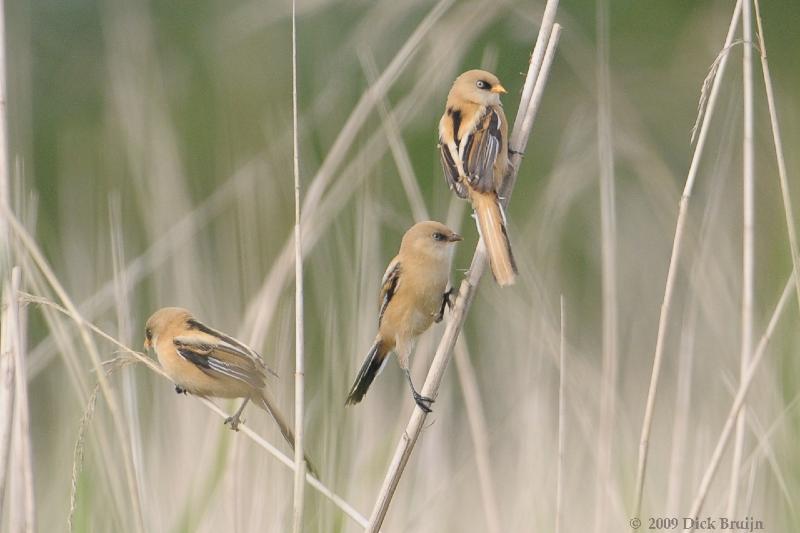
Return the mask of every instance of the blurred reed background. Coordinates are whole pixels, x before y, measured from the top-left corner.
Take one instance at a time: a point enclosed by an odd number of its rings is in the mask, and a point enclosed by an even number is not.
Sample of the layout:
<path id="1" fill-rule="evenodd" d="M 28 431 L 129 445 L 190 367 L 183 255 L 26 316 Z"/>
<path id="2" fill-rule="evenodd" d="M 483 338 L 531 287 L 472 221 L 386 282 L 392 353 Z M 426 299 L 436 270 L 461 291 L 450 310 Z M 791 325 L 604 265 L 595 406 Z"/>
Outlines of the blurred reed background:
<path id="1" fill-rule="evenodd" d="M 521 274 L 517 286 L 502 291 L 485 278 L 467 321 L 462 342 L 382 529 L 388 532 L 534 532 L 554 530 L 557 474 L 560 295 L 564 294 L 566 351 L 562 532 L 623 532 L 632 514 L 638 446 L 677 211 L 692 152 L 690 137 L 703 81 L 725 38 L 734 2 L 596 2 L 563 0 L 557 18 L 565 29 L 509 211 L 511 235 Z M 141 349 L 144 319 L 159 306 L 190 307 L 200 319 L 251 342 L 281 376 L 270 385 L 287 413 L 293 404 L 294 333 L 290 3 L 270 1 L 188 2 L 5 0 L 11 207 L 35 238 L 56 277 L 87 319 L 134 349 Z M 307 447 L 325 483 L 367 516 L 413 406 L 401 372 L 392 360 L 361 405 L 344 409 L 345 394 L 374 334 L 379 280 L 405 229 L 425 212 L 460 229 L 466 238 L 455 260 L 454 284 L 461 280 L 478 235 L 466 209 L 446 188 L 435 149 L 437 124 L 450 83 L 461 71 L 481 65 L 496 72 L 509 91 L 503 101 L 512 122 L 543 7 L 541 1 L 298 1 L 300 150 L 304 205 Z M 119 408 L 115 414 L 101 393 L 85 429 L 83 470 L 77 478 L 74 531 L 289 531 L 292 511 L 292 472 L 241 434 L 233 434 L 196 398 L 176 396 L 170 383 L 140 364 L 116 370 L 108 381 Z M 690 205 L 651 436 L 642 518 L 687 516 L 739 383 L 742 285 L 742 44 L 733 46 Z M 36 530 L 66 531 L 76 442 L 98 376 L 76 322 L 46 306 L 27 305 L 26 363 Z M 800 531 L 800 370 L 797 302 L 792 298 L 775 331 L 749 396 L 735 517 L 761 519 L 770 532 Z M 754 336 L 758 343 L 792 267 L 761 72 L 755 51 L 756 200 Z M 763 4 L 764 28 L 794 202 L 800 198 L 800 90 L 800 3 L 788 0 Z M 3 284 L 10 280 L 10 265 L 21 266 L 22 290 L 59 301 L 17 238 L 4 243 Z M 362 529 L 310 488 L 306 497 L 306 531 L 354 532 Z M 10 456 L 1 529 L 15 532 L 24 519 L 17 441 Z M 728 448 L 703 512 L 726 517 L 732 466 Z M 415 354 L 413 375 L 422 380 L 443 327 L 424 334 Z M 273 421 L 250 407 L 246 423 L 287 452 Z M 113 359 L 119 347 L 92 335 L 100 359 Z"/>

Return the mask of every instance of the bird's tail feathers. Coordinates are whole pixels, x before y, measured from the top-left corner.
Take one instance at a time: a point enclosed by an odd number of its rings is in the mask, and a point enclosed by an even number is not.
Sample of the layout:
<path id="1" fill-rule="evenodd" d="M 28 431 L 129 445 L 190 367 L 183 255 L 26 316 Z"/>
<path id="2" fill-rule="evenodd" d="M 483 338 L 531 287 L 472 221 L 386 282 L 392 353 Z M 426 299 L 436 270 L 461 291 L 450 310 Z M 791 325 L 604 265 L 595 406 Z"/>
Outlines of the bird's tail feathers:
<path id="1" fill-rule="evenodd" d="M 381 371 L 389 353 L 390 349 L 385 342 L 377 339 L 370 349 L 364 361 L 352 386 L 345 403 L 347 405 L 353 405 L 361 401 L 375 378 Z"/>
<path id="2" fill-rule="evenodd" d="M 495 193 L 487 193 L 471 192 L 471 199 L 477 218 L 477 224 L 479 232 L 486 248 L 494 278 L 500 286 L 512 285 L 518 272 L 508 236 L 504 211 Z"/>
<path id="3" fill-rule="evenodd" d="M 266 390 L 262 390 L 260 395 L 252 399 L 255 404 L 268 412 L 276 422 L 283 436 L 293 451 L 295 447 L 295 437 L 292 426 L 289 422 L 277 407 L 274 400 L 270 396 Z M 307 468 L 314 477 L 319 477 L 315 468 L 307 455 L 304 455 Z"/>

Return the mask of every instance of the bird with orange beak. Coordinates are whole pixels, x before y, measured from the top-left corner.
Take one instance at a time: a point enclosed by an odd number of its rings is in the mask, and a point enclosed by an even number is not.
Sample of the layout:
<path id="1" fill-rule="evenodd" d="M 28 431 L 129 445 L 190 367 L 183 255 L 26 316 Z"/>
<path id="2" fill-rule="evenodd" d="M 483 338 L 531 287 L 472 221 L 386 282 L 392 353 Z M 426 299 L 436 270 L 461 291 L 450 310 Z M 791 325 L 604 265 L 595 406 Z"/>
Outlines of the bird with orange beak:
<path id="1" fill-rule="evenodd" d="M 500 95 L 507 92 L 495 75 L 482 70 L 470 70 L 460 75 L 454 82 L 448 95 L 445 112 L 439 122 L 439 149 L 445 177 L 450 187 L 460 198 L 470 200 L 477 218 L 477 225 L 488 255 L 492 272 L 499 285 L 506 286 L 514 283 L 517 270 L 507 231 L 505 214 L 498 196 L 508 167 L 508 125 L 500 100 Z"/>
<path id="2" fill-rule="evenodd" d="M 380 293 L 378 321 L 378 333 L 347 396 L 346 405 L 352 405 L 361 401 L 375 378 L 382 369 L 392 353 L 396 353 L 399 364 L 405 373 L 415 402 L 424 412 L 430 412 L 433 400 L 418 393 L 411 378 L 409 365 L 416 339 L 434 323 L 442 320 L 446 305 L 452 305 L 450 298 L 452 291 L 447 289 L 455 244 L 463 238 L 443 224 L 433 221 L 427 221 L 414 224 L 403 236 L 398 254 L 390 263 L 383 277 Z"/>

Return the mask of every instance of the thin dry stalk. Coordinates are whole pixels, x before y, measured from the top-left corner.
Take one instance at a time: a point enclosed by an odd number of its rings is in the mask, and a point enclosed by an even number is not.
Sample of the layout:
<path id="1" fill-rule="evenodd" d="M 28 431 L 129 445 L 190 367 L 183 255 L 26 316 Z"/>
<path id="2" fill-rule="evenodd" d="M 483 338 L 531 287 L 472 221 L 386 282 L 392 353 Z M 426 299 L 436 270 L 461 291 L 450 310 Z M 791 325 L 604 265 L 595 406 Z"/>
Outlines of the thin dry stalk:
<path id="1" fill-rule="evenodd" d="M 557 471 L 556 492 L 556 505 L 554 533 L 560 533 L 563 519 L 563 483 L 564 461 L 566 408 L 565 404 L 566 376 L 566 340 L 565 307 L 563 293 L 560 297 L 560 331 L 559 354 L 558 431 Z"/>
<path id="2" fill-rule="evenodd" d="M 668 516 L 676 516 L 680 500 L 682 481 L 686 467 L 686 439 L 689 428 L 689 418 L 691 406 L 691 380 L 695 349 L 694 344 L 698 303 L 693 301 L 689 310 L 684 318 L 681 330 L 681 340 L 677 376 L 677 389 L 675 395 L 675 401 L 669 467 L 669 480 L 665 508 Z"/>
<path id="3" fill-rule="evenodd" d="M 467 277 L 461 284 L 457 300 L 435 355 L 421 392 L 425 396 L 435 399 L 445 371 L 475 294 L 475 290 L 486 267 L 484 247 L 478 242 Z M 517 120 L 523 120 L 528 126 L 521 129 L 519 135 L 510 139 L 509 147 L 513 150 L 510 165 L 510 171 L 506 178 L 500 195 L 505 206 L 508 204 L 516 178 L 519 166 L 541 98 L 560 35 L 560 26 L 556 24 L 551 28 L 542 27 L 540 31 L 552 32 L 547 41 L 547 49 L 540 64 L 529 66 L 541 71 L 540 77 L 532 80 L 534 84 L 528 109 L 520 109 Z M 373 533 L 379 531 L 400 479 L 422 429 L 427 414 L 417 407 L 415 408 L 398 445 L 372 512 L 366 532 Z"/>
<path id="4" fill-rule="evenodd" d="M 538 79 L 541 66 L 543 62 L 544 56 L 554 23 L 557 10 L 559 4 L 559 0 L 552 0 L 547 2 L 543 13 L 542 20 L 539 31 L 530 60 L 530 64 L 523 87 L 520 101 L 519 110 L 528 109 L 537 78 Z M 517 138 L 521 135 L 522 122 L 517 120 L 512 131 L 511 138 Z"/>
<path id="5" fill-rule="evenodd" d="M 795 280 L 794 274 L 790 274 L 780 298 L 774 310 L 767 327 L 754 352 L 746 371 L 742 376 L 740 384 L 732 405 L 711 458 L 703 476 L 699 489 L 688 516 L 694 518 L 698 517 L 701 511 L 710 486 L 731 436 L 739 413 L 743 405 L 758 366 L 761 362 L 778 321 L 782 315 L 793 291 Z"/>
<path id="6" fill-rule="evenodd" d="M 86 322 L 80 317 L 72 314 L 64 307 L 48 299 L 28 293 L 21 293 L 22 300 L 28 302 L 49 307 L 65 315 L 83 327 L 93 332 L 116 346 L 123 352 L 133 357 L 135 361 L 142 364 L 158 375 L 168 380 L 168 377 L 157 363 L 145 355 L 130 348 L 92 323 Z M 363 527 L 367 526 L 367 519 L 359 513 L 349 504 L 310 474 L 306 473 L 305 480 L 313 487 L 357 523 Z M 252 430 L 243 421 L 239 427 L 240 433 L 248 436 L 251 440 L 264 449 L 286 466 L 294 470 L 295 462 Z M 198 397 L 207 407 L 224 419 L 230 415 L 209 399 Z"/>
<path id="7" fill-rule="evenodd" d="M 304 307 L 303 284 L 302 230 L 301 221 L 300 182 L 297 95 L 297 41 L 296 18 L 296 1 L 292 0 L 291 24 L 292 28 L 292 79 L 293 163 L 295 214 L 294 240 L 295 244 L 295 406 L 294 480 L 293 501 L 293 532 L 300 533 L 303 527 L 303 514 L 305 494 L 305 485 L 304 481 L 306 468 L 304 453 Z"/>
<path id="8" fill-rule="evenodd" d="M 649 446 L 649 440 L 662 361 L 664 352 L 667 326 L 670 318 L 671 306 L 682 248 L 689 202 L 699 167 L 700 160 L 715 108 L 720 85 L 727 63 L 728 56 L 726 53 L 720 60 L 714 79 L 697 141 L 679 206 L 674 237 L 659 320 L 653 365 L 640 438 L 633 511 L 632 516 L 640 517 Z M 736 4 L 723 48 L 728 48 L 732 41 L 739 18 L 742 0 L 738 0 Z"/>
<path id="9" fill-rule="evenodd" d="M 7 125 L 7 94 L 5 48 L 5 17 L 4 0 L 0 0 L 0 205 L 10 206 L 10 172 L 8 152 Z M 9 253 L 6 222 L 0 217 L 0 254 Z"/>
<path id="10" fill-rule="evenodd" d="M 369 169 L 374 167 L 384 155 L 387 148 L 387 141 L 383 135 L 371 135 L 369 139 L 338 174 L 349 178 L 336 180 L 326 192 L 323 199 L 310 212 L 308 200 L 303 204 L 304 232 L 303 247 L 306 255 L 330 228 L 330 222 L 344 207 L 366 178 Z M 256 324 L 257 330 L 245 324 L 245 331 L 252 331 L 250 343 L 255 345 L 258 340 L 263 338 L 277 307 L 276 302 L 293 269 L 293 238 L 290 237 L 281 249 L 273 263 L 271 269 L 258 293 L 248 306 L 249 312 L 261 305 L 266 321 Z M 391 112 L 393 119 L 401 128 L 419 113 L 419 103 L 430 96 L 437 84 L 433 81 L 442 77 L 443 66 L 447 63 L 446 56 L 442 56 L 446 59 L 437 60 L 422 71 L 413 87 L 394 108 Z"/>
<path id="11" fill-rule="evenodd" d="M 35 510 L 33 466 L 27 384 L 27 378 L 25 370 L 25 351 L 24 324 L 25 320 L 18 296 L 21 283 L 21 273 L 19 267 L 14 267 L 11 272 L 11 282 L 7 292 L 9 346 L 14 360 L 14 407 L 11 463 L 19 469 L 19 486 L 14 487 L 20 492 L 15 498 L 16 504 L 22 507 L 21 523 L 15 524 L 12 518 L 11 529 L 15 531 L 23 531 L 29 533 L 36 531 L 35 520 Z"/>
<path id="12" fill-rule="evenodd" d="M 607 0 L 598 0 L 597 6 L 597 135 L 600 182 L 602 279 L 602 314 L 603 342 L 600 409 L 598 433 L 594 529 L 597 533 L 605 530 L 605 521 L 609 513 L 607 496 L 613 493 L 611 481 L 611 452 L 613 445 L 618 356 L 617 337 L 618 333 L 617 318 L 618 304 L 617 300 L 616 259 L 616 226 L 614 162 L 611 98 L 611 81 L 609 69 L 609 9 Z"/>
<path id="13" fill-rule="evenodd" d="M 409 59 L 415 55 L 424 37 L 434 29 L 436 23 L 452 4 L 455 0 L 440 0 L 420 23 L 375 82 L 364 93 L 345 123 L 308 188 L 302 208 L 304 213 L 315 213 L 336 171 L 342 164 L 358 133 L 382 95 L 386 94 L 404 68 L 408 65 Z M 249 339 L 251 345 L 261 345 L 266 332 L 257 330 L 257 325 L 269 323 L 269 313 L 272 298 L 265 297 L 276 292 L 276 285 L 284 284 L 278 272 L 274 269 L 267 278 L 248 309 L 245 320 L 246 326 L 255 332 Z"/>
<path id="14" fill-rule="evenodd" d="M 753 337 L 754 267 L 754 212 L 755 208 L 754 195 L 753 96 L 751 0 L 744 0 L 742 4 L 743 66 L 743 233 L 741 331 L 740 376 L 746 371 L 752 353 Z M 739 487 L 740 469 L 743 452 L 746 423 L 746 410 L 741 410 L 738 416 L 731 473 L 730 488 L 727 511 L 728 516 L 732 516 L 736 508 Z"/>
<path id="15" fill-rule="evenodd" d="M 800 306 L 800 254 L 790 194 L 788 175 L 783 150 L 772 83 L 767 56 L 764 34 L 760 12 L 760 6 L 758 0 L 753 0 L 755 11 L 759 42 L 760 55 L 771 126 L 776 155 L 779 177 L 790 246 L 794 274 L 796 279 L 795 283 L 798 306 Z"/>
<path id="16" fill-rule="evenodd" d="M 488 533 L 500 533 L 502 529 L 498 503 L 492 473 L 491 463 L 489 459 L 489 435 L 482 401 L 474 368 L 472 364 L 467 344 L 463 337 L 459 337 L 454 350 L 455 365 L 464 397 L 465 409 L 475 450 L 475 456 L 481 493 L 481 499 L 485 512 L 487 529 Z"/>
<path id="17" fill-rule="evenodd" d="M 361 526 L 366 528 L 368 524 L 368 520 L 351 506 L 349 503 L 331 490 L 320 481 L 307 472 L 305 478 L 307 483 L 328 499 L 349 517 Z M 291 470 L 295 470 L 295 461 L 287 456 L 247 426 L 243 422 L 239 427 L 240 432 L 246 435 L 256 444 L 268 452 Z M 200 397 L 199 399 L 210 409 L 222 418 L 227 418 L 229 414 L 207 398 Z"/>
<path id="18" fill-rule="evenodd" d="M 705 112 L 711 86 L 716 76 L 721 59 L 727 56 L 732 47 L 742 43 L 742 40 L 731 41 L 731 44 L 723 48 L 712 63 L 701 87 L 700 98 L 698 102 L 696 119 L 691 131 L 690 140 L 690 144 L 694 143 L 702 120 Z"/>
<path id="19" fill-rule="evenodd" d="M 77 507 L 77 495 L 79 478 L 83 468 L 85 453 L 85 440 L 88 429 L 96 409 L 96 402 L 100 389 L 99 383 L 95 385 L 80 421 L 75 445 L 73 453 L 73 458 L 72 473 L 70 487 L 70 505 L 67 519 L 68 531 L 73 531 L 73 520 L 75 511 Z M 137 361 L 128 354 L 126 354 L 110 361 L 104 362 L 105 372 L 106 376 L 110 377 L 113 372 L 129 364 Z"/>
<path id="20" fill-rule="evenodd" d="M 14 402 L 14 380 L 15 372 L 13 350 L 11 337 L 12 333 L 10 316 L 12 303 L 10 296 L 10 286 L 5 284 L 0 302 L 0 436 L 0 516 L 4 516 L 3 511 L 5 500 L 5 490 L 8 479 L 9 453 L 14 420 L 13 414 Z"/>
<path id="21" fill-rule="evenodd" d="M 428 213 L 423 196 L 416 178 L 408 151 L 402 139 L 400 130 L 393 115 L 390 111 L 388 102 L 385 93 L 380 98 L 378 107 L 384 131 L 397 167 L 399 176 L 410 205 L 415 221 L 422 221 L 430 219 Z M 378 76 L 378 72 L 372 55 L 368 51 L 358 53 L 362 66 L 370 84 L 374 84 Z"/>
<path id="22" fill-rule="evenodd" d="M 7 207 L 0 203 L 0 209 L 14 234 L 65 307 L 78 326 L 80 334 L 94 368 L 97 373 L 102 392 L 112 417 L 114 428 L 122 453 L 122 461 L 129 493 L 133 510 L 134 530 L 139 531 L 144 531 L 142 508 L 133 465 L 132 452 L 120 409 L 112 389 L 102 370 L 102 365 L 98 351 L 78 310 L 54 273 L 35 241 Z"/>
<path id="23" fill-rule="evenodd" d="M 129 286 L 125 273 L 124 238 L 120 195 L 114 191 L 109 200 L 109 224 L 113 279 L 115 288 L 114 292 L 115 312 L 117 323 L 117 336 L 124 344 L 131 344 L 133 339 L 133 330 L 131 312 L 132 308 L 127 287 Z M 125 418 L 130 438 L 131 454 L 139 492 L 139 501 L 147 502 L 149 491 L 145 490 L 147 485 L 144 476 L 144 466 L 145 462 L 142 441 L 142 430 L 140 420 L 139 390 L 132 373 L 127 373 L 122 376 L 122 404 L 125 411 Z M 143 507 L 147 508 L 148 504 L 143 502 Z"/>

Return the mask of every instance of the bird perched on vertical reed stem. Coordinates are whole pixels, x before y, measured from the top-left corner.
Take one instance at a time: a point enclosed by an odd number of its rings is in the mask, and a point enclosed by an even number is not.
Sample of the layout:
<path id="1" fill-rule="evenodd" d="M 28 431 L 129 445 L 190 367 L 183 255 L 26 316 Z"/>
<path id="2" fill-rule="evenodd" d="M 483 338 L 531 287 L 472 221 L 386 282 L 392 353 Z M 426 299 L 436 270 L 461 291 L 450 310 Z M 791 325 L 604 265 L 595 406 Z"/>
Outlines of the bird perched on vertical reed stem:
<path id="1" fill-rule="evenodd" d="M 399 365 L 404 370 L 416 404 L 428 413 L 433 399 L 419 395 L 410 376 L 409 361 L 417 337 L 429 328 L 432 323 L 441 321 L 446 305 L 452 305 L 450 298 L 453 289 L 448 290 L 449 276 L 455 243 L 463 239 L 443 224 L 433 221 L 426 221 L 415 224 L 403 236 L 399 252 L 389 265 L 383 277 L 380 295 L 378 323 L 378 334 L 364 361 L 347 397 L 346 404 L 351 405 L 361 401 L 373 381 L 385 364 L 389 355 L 393 352 L 397 354 Z"/>
<path id="2" fill-rule="evenodd" d="M 499 285 L 506 286 L 514 283 L 517 270 L 507 231 L 505 214 L 498 195 L 506 173 L 508 162 L 508 125 L 500 100 L 500 95 L 507 92 L 495 75 L 481 70 L 470 70 L 460 75 L 454 82 L 448 95 L 445 112 L 439 122 L 439 148 L 445 177 L 451 189 L 461 198 L 470 200 L 476 215 L 478 229 L 485 245 L 494 277 Z"/>

